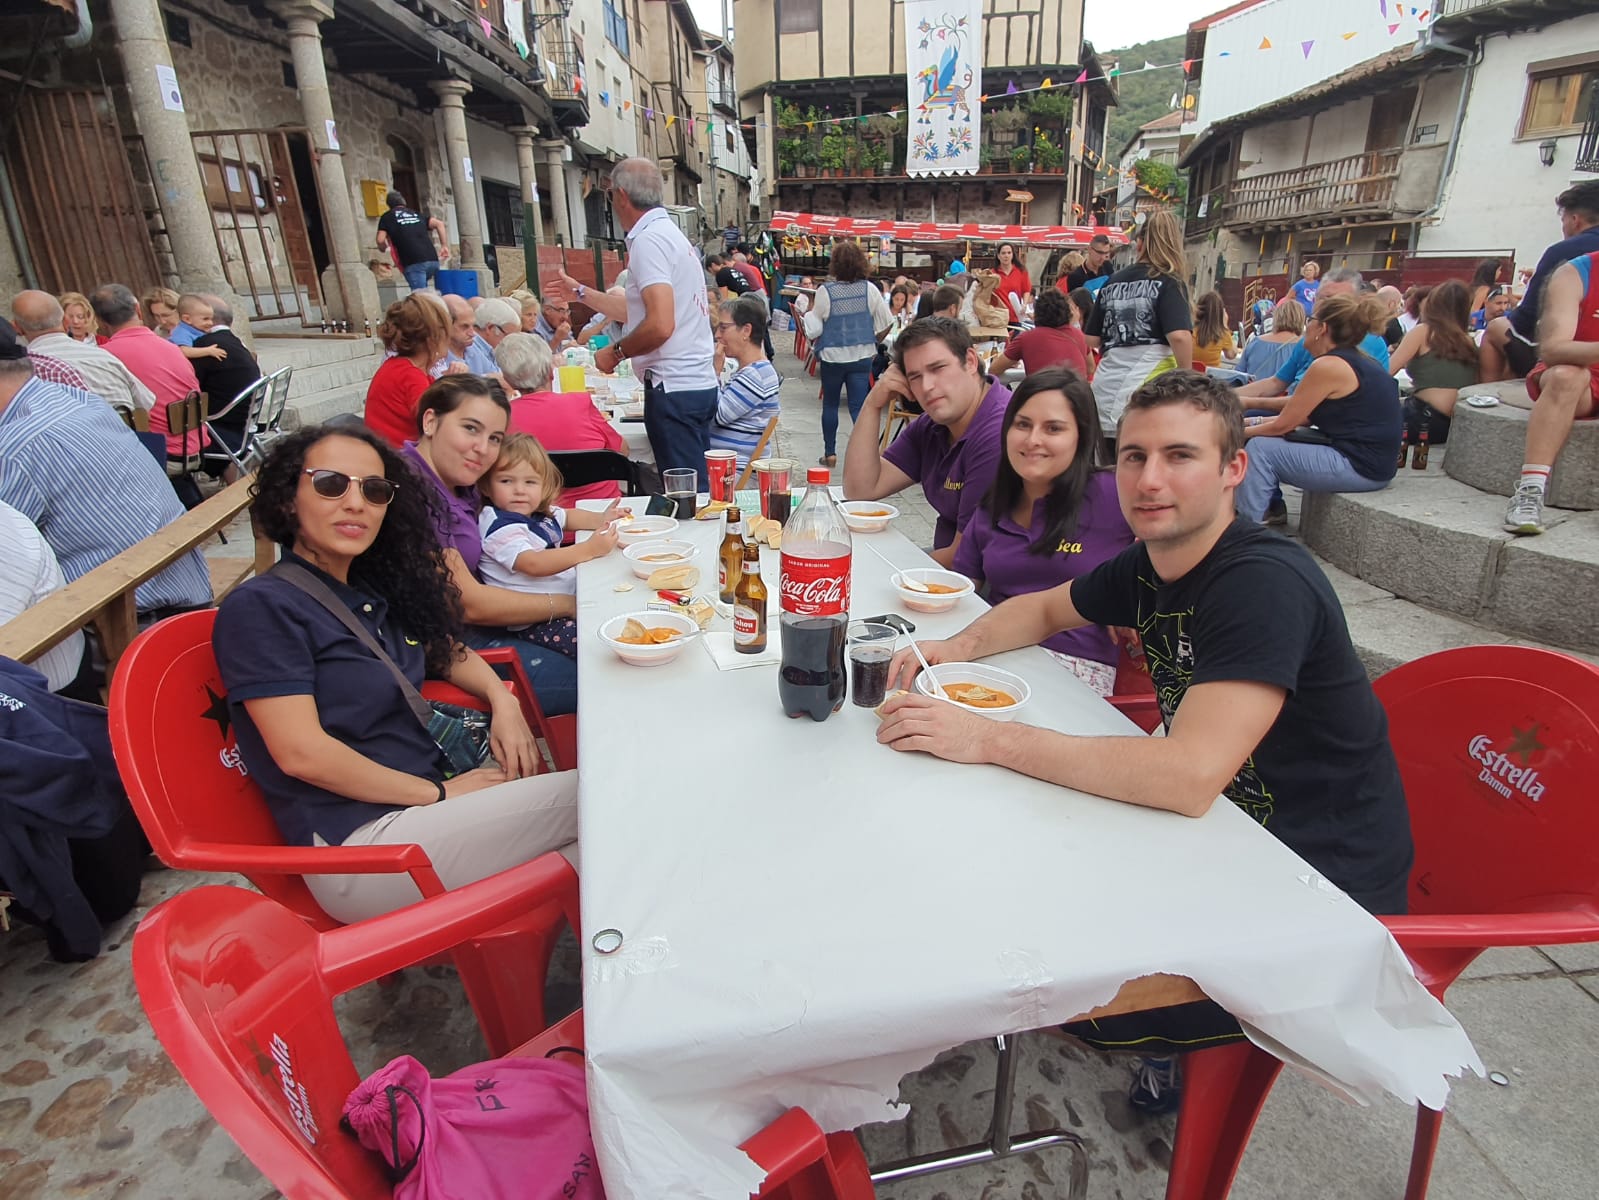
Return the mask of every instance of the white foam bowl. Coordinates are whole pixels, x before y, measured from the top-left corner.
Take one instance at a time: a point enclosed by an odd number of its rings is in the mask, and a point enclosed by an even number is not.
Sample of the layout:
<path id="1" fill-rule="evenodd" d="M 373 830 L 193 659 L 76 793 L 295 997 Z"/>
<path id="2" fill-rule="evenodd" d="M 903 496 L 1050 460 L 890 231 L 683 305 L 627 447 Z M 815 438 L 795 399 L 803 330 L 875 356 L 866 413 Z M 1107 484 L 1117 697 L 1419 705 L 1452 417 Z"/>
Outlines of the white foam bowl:
<path id="1" fill-rule="evenodd" d="M 598 630 L 598 637 L 616 653 L 621 660 L 632 665 L 643 666 L 664 665 L 677 657 L 688 643 L 687 635 L 699 633 L 699 627 L 693 618 L 678 613 L 662 610 L 643 610 L 618 615 L 604 622 Z M 617 641 L 617 637 L 629 619 L 636 620 L 647 628 L 668 627 L 678 631 L 685 636 L 666 643 L 638 645 Z"/>
<path id="2" fill-rule="evenodd" d="M 618 527 L 618 543 L 623 547 L 629 547 L 646 540 L 662 538 L 676 531 L 679 523 L 674 517 L 643 515 L 623 519 Z"/>
<path id="3" fill-rule="evenodd" d="M 899 509 L 892 505 L 878 501 L 847 501 L 840 505 L 850 531 L 862 533 L 875 533 L 885 530 L 891 521 L 900 515 Z"/>
<path id="4" fill-rule="evenodd" d="M 646 579 L 656 570 L 689 564 L 699 556 L 700 548 L 689 542 L 648 537 L 626 547 L 622 554 L 628 561 L 634 575 L 640 579 Z M 660 561 L 645 561 L 646 557 L 653 559 L 661 555 Z"/>
<path id="5" fill-rule="evenodd" d="M 1000 721 L 1012 721 L 1030 698 L 1031 690 L 1027 682 L 1015 674 L 983 663 L 965 662 L 935 664 L 934 671 L 939 682 L 935 685 L 925 669 L 916 676 L 915 686 L 921 694 L 938 698 L 964 711 Z M 986 708 L 969 705 L 952 699 L 943 693 L 942 686 L 973 682 L 1015 698 L 1014 704 L 1000 708 Z"/>
<path id="6" fill-rule="evenodd" d="M 890 580 L 903 604 L 916 611 L 932 613 L 944 612 L 952 609 L 965 596 L 972 594 L 975 590 L 972 581 L 960 573 L 937 568 L 920 568 L 896 572 Z M 945 593 L 930 593 L 903 586 L 906 579 L 924 584 L 956 587 L 957 591 Z"/>

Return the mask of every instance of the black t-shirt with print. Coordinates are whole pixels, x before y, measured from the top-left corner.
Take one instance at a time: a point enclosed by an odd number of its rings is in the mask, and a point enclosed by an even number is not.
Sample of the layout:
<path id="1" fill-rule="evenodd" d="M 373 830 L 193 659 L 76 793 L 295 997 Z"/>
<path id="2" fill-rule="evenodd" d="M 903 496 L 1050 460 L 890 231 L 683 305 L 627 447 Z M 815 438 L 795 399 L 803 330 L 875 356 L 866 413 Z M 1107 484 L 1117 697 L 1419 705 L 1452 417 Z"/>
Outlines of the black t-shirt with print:
<path id="1" fill-rule="evenodd" d="M 396 247 L 401 264 L 405 266 L 436 260 L 439 253 L 429 233 L 427 221 L 419 212 L 403 207 L 389 209 L 379 220 L 378 229 L 386 234 Z"/>
<path id="2" fill-rule="evenodd" d="M 754 290 L 753 284 L 741 273 L 729 264 L 720 268 L 715 275 L 715 281 L 717 285 L 730 291 L 736 296 L 741 296 Z"/>
<path id="3" fill-rule="evenodd" d="M 1340 605 L 1323 573 L 1300 545 L 1251 522 L 1235 521 L 1194 569 L 1169 584 L 1157 575 L 1141 542 L 1071 584 L 1073 605 L 1089 622 L 1138 628 L 1167 727 L 1189 686 L 1211 682 L 1248 680 L 1286 689 L 1282 712 L 1223 793 L 1324 875 L 1373 912 L 1403 911 L 1405 886 L 1413 855 L 1408 813 L 1384 713 L 1352 646 Z"/>
<path id="4" fill-rule="evenodd" d="M 1147 264 L 1139 262 L 1114 274 L 1100 287 L 1084 330 L 1086 335 L 1100 337 L 1106 349 L 1136 345 L 1154 345 L 1164 343 L 1171 332 L 1193 329 L 1192 314 L 1186 292 L 1180 282 L 1170 275 L 1156 274 Z"/>

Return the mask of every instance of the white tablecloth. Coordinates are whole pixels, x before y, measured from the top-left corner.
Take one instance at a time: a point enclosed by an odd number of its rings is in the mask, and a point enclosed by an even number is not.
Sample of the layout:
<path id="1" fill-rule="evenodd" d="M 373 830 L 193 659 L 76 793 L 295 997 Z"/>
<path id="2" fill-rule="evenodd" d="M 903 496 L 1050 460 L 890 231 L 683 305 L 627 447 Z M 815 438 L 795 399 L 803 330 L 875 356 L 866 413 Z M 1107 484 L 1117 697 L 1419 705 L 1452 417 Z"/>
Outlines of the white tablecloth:
<path id="1" fill-rule="evenodd" d="M 773 667 L 720 673 L 699 644 L 663 668 L 627 667 L 595 636 L 600 621 L 652 599 L 616 554 L 578 568 L 584 1001 L 591 1118 L 608 1194 L 615 1199 L 747 1198 L 763 1175 L 736 1145 L 795 1104 L 832 1130 L 905 1115 L 890 1105 L 901 1077 L 965 1040 L 1056 1024 L 1110 1000 L 1126 980 L 1161 971 L 1187 976 L 1242 1020 L 1257 1040 L 1363 1101 L 1385 1092 L 1442 1106 L 1447 1074 L 1481 1066 L 1463 1030 L 1419 985 L 1387 931 L 1234 806 L 1222 801 L 1198 821 L 1092 797 L 1003 771 L 896 753 L 875 743 L 876 716 L 850 704 L 823 724 L 783 717 Z M 1136 734 L 1131 724 L 1038 649 L 997 658 L 1033 685 L 1027 720 L 1077 734 Z M 926 563 L 914 545 L 894 532 L 856 538 L 851 613 L 904 612 L 887 582 L 888 569 L 860 545 L 868 540 L 901 566 Z M 907 613 L 926 637 L 960 629 L 984 607 L 969 597 L 944 616 Z M 720 523 L 685 523 L 712 589 Z M 604 928 L 622 931 L 622 950 L 598 956 L 586 942 Z M 776 555 L 762 566 L 775 591 Z"/>
<path id="2" fill-rule="evenodd" d="M 622 420 L 612 418 L 609 423 L 617 431 L 627 444 L 626 453 L 630 459 L 654 466 L 655 460 L 643 422 Z"/>

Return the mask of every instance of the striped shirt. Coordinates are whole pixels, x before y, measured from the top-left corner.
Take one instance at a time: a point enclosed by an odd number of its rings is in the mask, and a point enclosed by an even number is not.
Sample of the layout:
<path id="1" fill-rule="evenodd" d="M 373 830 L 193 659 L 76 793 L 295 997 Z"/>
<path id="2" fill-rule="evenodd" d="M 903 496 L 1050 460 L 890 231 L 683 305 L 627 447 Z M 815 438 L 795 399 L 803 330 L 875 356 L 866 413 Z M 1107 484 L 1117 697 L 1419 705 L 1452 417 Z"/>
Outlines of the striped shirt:
<path id="1" fill-rule="evenodd" d="M 49 545 L 24 515 L 5 503 L 0 503 L 0 625 L 10 620 L 66 585 L 57 560 Z M 57 691 L 71 683 L 78 673 L 85 645 L 84 634 L 79 629 L 36 658 L 30 665 L 45 675 L 51 691 Z"/>
<path id="2" fill-rule="evenodd" d="M 136 377 L 117 357 L 92 341 L 84 342 L 76 341 L 61 331 L 29 336 L 28 350 L 31 357 L 45 356 L 62 361 L 78 371 L 87 382 L 85 389 L 111 405 L 131 410 L 137 408 L 149 412 L 157 402 L 154 392 Z"/>
<path id="3" fill-rule="evenodd" d="M 166 526 L 185 512 L 160 464 L 109 406 L 92 394 L 31 378 L 0 413 L 0 498 L 33 521 L 53 550 L 69 583 Z M 139 611 L 210 604 L 209 572 L 202 554 L 197 548 L 137 588 L 136 604 Z"/>
<path id="4" fill-rule="evenodd" d="M 781 381 L 770 361 L 763 358 L 742 367 L 719 390 L 718 410 L 710 430 L 709 449 L 734 450 L 740 471 L 746 466 L 768 422 L 780 413 L 778 395 Z"/>

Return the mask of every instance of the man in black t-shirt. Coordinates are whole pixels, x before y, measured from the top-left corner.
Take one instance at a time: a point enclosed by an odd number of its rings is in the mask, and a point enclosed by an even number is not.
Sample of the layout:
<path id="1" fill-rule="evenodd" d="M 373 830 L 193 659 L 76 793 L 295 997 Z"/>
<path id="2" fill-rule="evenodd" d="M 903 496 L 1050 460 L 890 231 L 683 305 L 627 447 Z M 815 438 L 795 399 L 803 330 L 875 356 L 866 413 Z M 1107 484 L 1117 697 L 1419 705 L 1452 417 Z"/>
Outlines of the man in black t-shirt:
<path id="1" fill-rule="evenodd" d="M 1171 370 L 1131 395 L 1118 431 L 1116 473 L 1121 508 L 1139 542 L 1097 569 L 1056 588 L 1007 600 L 951 639 L 920 644 L 929 662 L 972 661 L 1091 623 L 1138 629 L 1167 729 L 1164 738 L 1076 737 L 1022 724 L 989 721 L 927 697 L 905 695 L 886 703 L 877 739 L 898 749 L 925 751 L 955 761 L 992 763 L 1051 782 L 1134 804 L 1200 817 L 1222 793 L 1372 913 L 1404 913 L 1412 849 L 1406 805 L 1385 716 L 1351 644 L 1340 604 L 1326 578 L 1303 547 L 1265 528 L 1235 518 L 1233 496 L 1247 468 L 1241 407 L 1232 390 L 1198 372 Z M 1151 1046 L 1206 1044 L 1236 1035 L 1236 1024 L 1207 1002 L 1128 1018 L 1120 1030 L 1070 1028 L 1085 1040 Z M 891 665 L 890 686 L 905 686 L 917 663 L 906 650 Z M 1157 1109 L 1175 1095 L 1174 1071 L 1154 1088 Z"/>
<path id="2" fill-rule="evenodd" d="M 733 298 L 746 294 L 753 290 L 753 286 L 745 276 L 731 265 L 731 261 L 725 254 L 713 253 L 706 258 L 706 268 L 712 275 L 717 286 L 723 289 Z"/>
<path id="3" fill-rule="evenodd" d="M 1068 294 L 1072 291 L 1086 286 L 1093 280 L 1109 278 L 1112 273 L 1111 259 L 1112 249 L 1109 237 L 1104 234 L 1097 234 L 1091 238 L 1085 253 L 1084 263 L 1067 274 L 1062 290 Z"/>
<path id="4" fill-rule="evenodd" d="M 433 223 L 418 212 L 406 206 L 402 194 L 391 190 L 386 197 L 388 211 L 378 220 L 377 243 L 379 249 L 387 253 L 392 242 L 405 278 L 413 291 L 430 286 L 439 268 L 440 253 L 433 240 L 430 227 Z"/>

